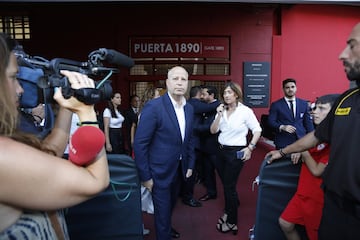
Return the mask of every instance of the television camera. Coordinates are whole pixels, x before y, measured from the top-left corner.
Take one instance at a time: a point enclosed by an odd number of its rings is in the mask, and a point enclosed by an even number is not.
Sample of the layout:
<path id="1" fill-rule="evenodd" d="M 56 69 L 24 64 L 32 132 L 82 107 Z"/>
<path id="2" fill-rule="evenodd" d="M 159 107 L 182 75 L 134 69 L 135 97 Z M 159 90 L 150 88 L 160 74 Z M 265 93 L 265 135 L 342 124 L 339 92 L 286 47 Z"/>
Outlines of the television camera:
<path id="1" fill-rule="evenodd" d="M 102 100 L 110 99 L 112 92 L 111 82 L 109 79 L 113 73 L 119 73 L 119 68 L 107 67 L 103 65 L 102 61 L 106 61 L 111 64 L 131 68 L 134 64 L 133 59 L 123 54 L 111 49 L 101 48 L 91 52 L 88 56 L 88 61 L 82 62 L 61 58 L 55 58 L 50 61 L 42 57 L 36 56 L 33 57 L 26 54 L 23 50 L 21 46 L 14 50 L 20 69 L 18 77 L 20 81 L 24 80 L 28 82 L 35 83 L 39 88 L 44 90 L 44 101 L 51 101 L 55 87 L 61 87 L 63 96 L 66 98 L 73 96 L 84 103 L 89 105 L 97 103 Z M 89 76 L 103 76 L 104 78 L 99 81 L 95 81 L 95 88 L 90 88 L 72 89 L 70 84 L 67 78 L 60 74 L 60 70 L 65 70 L 74 71 L 85 74 Z M 34 95 L 31 90 L 25 89 L 24 95 L 28 93 L 31 95 L 21 97 L 21 107 L 31 107 L 29 102 L 33 101 Z"/>

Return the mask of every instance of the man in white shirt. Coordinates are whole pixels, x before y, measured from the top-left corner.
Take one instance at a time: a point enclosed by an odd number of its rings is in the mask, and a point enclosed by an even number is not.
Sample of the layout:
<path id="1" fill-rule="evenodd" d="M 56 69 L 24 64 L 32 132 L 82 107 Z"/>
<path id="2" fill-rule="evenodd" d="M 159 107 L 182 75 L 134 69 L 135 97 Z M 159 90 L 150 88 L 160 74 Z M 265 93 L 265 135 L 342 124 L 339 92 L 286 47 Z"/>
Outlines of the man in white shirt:
<path id="1" fill-rule="evenodd" d="M 195 162 L 193 138 L 193 109 L 191 105 L 186 103 L 185 94 L 188 87 L 188 73 L 183 67 L 177 66 L 170 69 L 166 81 L 167 93 L 147 103 L 142 110 L 135 136 L 134 143 L 135 162 L 137 166 L 140 178 L 143 184 L 152 194 L 154 206 L 154 211 L 156 235 L 156 240 L 169 240 L 180 237 L 179 233 L 171 227 L 171 221 L 172 211 L 178 198 L 179 190 L 179 186 L 182 178 L 189 178 L 192 174 Z"/>

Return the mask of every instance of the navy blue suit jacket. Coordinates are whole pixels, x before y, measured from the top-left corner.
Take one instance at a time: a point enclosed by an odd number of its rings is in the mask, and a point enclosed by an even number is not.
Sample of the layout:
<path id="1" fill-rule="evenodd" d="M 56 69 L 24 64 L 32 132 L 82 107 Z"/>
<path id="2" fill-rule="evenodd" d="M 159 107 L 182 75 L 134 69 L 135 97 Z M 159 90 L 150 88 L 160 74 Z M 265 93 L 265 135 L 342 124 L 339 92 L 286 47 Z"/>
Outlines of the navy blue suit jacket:
<path id="1" fill-rule="evenodd" d="M 196 149 L 200 149 L 201 147 L 201 135 L 204 131 L 203 127 L 202 127 L 204 119 L 205 114 L 215 113 L 216 115 L 216 109 L 220 103 L 219 101 L 216 101 L 212 103 L 207 103 L 200 100 L 196 98 L 189 98 L 188 103 L 192 105 L 194 110 L 194 144 Z"/>
<path id="2" fill-rule="evenodd" d="M 203 115 L 201 123 L 198 127 L 198 131 L 200 132 L 200 147 L 201 151 L 202 151 L 209 154 L 216 154 L 218 151 L 219 147 L 218 138 L 219 132 L 215 133 L 217 134 L 212 134 L 210 131 L 211 124 L 212 124 L 214 120 L 217 113 L 216 109 L 215 107 L 214 111 L 208 112 L 203 114 Z M 218 106 L 222 103 L 218 100 L 215 101 L 210 104 L 215 104 L 213 105 Z"/>
<path id="3" fill-rule="evenodd" d="M 147 181 L 153 179 L 155 185 L 162 187 L 169 187 L 177 173 L 179 162 L 182 166 L 182 171 L 184 178 L 186 173 L 187 169 L 194 169 L 195 157 L 193 139 L 193 117 L 194 115 L 192 106 L 189 103 L 184 106 L 186 125 L 184 142 L 182 138 L 176 114 L 170 98 L 167 93 L 162 96 L 148 102 L 144 107 L 141 113 L 134 140 L 134 150 L 136 166 L 137 166 L 141 181 Z"/>
<path id="4" fill-rule="evenodd" d="M 314 126 L 309 113 L 308 103 L 304 100 L 296 98 L 296 112 L 295 119 L 293 116 L 287 102 L 283 97 L 271 104 L 269 112 L 268 121 L 269 126 L 274 129 L 275 135 L 274 143 L 277 149 L 282 148 L 294 142 L 298 139 L 302 137 L 313 130 Z M 280 125 L 293 125 L 296 129 L 296 133 L 292 134 L 279 130 Z"/>

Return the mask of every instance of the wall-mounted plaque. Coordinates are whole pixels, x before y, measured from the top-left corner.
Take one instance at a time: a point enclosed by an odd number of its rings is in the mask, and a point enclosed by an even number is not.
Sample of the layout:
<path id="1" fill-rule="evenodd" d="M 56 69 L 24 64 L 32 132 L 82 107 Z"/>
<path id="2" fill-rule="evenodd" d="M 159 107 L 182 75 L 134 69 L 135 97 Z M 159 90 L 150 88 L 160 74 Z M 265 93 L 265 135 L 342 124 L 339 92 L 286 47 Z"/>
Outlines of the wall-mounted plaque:
<path id="1" fill-rule="evenodd" d="M 270 68 L 270 62 L 244 62 L 244 102 L 247 106 L 252 107 L 268 107 L 269 105 Z"/>

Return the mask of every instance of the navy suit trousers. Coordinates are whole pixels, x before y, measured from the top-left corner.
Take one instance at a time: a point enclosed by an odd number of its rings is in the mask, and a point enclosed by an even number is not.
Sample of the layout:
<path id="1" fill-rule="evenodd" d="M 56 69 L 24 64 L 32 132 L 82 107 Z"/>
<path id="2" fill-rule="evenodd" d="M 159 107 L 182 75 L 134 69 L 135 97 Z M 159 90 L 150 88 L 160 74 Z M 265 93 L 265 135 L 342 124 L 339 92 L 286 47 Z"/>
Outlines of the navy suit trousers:
<path id="1" fill-rule="evenodd" d="M 154 215 L 156 234 L 156 240 L 172 240 L 171 233 L 171 222 L 172 212 L 175 207 L 178 198 L 181 181 L 182 174 L 181 169 L 181 164 L 179 164 L 177 174 L 174 179 L 172 183 L 167 187 L 156 187 L 158 186 L 154 181 L 153 193 L 152 191 L 152 196 L 154 207 Z"/>

